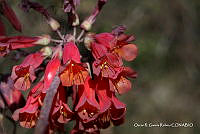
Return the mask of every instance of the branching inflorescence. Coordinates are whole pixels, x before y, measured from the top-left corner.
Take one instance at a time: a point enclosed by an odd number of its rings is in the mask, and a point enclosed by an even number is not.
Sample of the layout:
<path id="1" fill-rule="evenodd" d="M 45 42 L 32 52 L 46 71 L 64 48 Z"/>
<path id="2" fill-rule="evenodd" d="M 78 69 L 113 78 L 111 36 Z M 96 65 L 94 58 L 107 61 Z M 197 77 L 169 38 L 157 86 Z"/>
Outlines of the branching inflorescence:
<path id="1" fill-rule="evenodd" d="M 90 16 L 87 17 L 80 25 L 78 13 L 75 11 L 81 0 L 64 0 L 63 6 L 65 12 L 68 16 L 68 22 L 73 28 L 73 33 L 62 34 L 60 31 L 60 25 L 48 12 L 43 6 L 38 3 L 27 0 L 22 0 L 21 4 L 21 8 L 27 12 L 32 9 L 43 15 L 53 31 L 57 33 L 60 39 L 53 39 L 48 35 L 38 36 L 34 37 L 22 36 L 7 37 L 2 21 L 0 21 L 0 57 L 5 56 L 14 50 L 20 53 L 22 48 L 36 47 L 39 45 L 44 46 L 41 50 L 27 55 L 22 63 L 13 67 L 12 73 L 7 82 L 1 82 L 0 86 L 1 96 L 4 100 L 5 105 L 1 105 L 1 109 L 6 107 L 13 112 L 13 119 L 19 122 L 22 127 L 29 128 L 36 127 L 35 134 L 50 133 L 57 131 L 64 131 L 64 125 L 70 121 L 75 120 L 76 123 L 70 134 L 92 133 L 91 134 L 100 133 L 100 129 L 108 128 L 112 124 L 116 126 L 124 122 L 126 110 L 126 105 L 117 99 L 117 94 L 123 94 L 131 89 L 131 83 L 128 78 L 137 78 L 137 73 L 129 67 L 124 67 L 122 60 L 131 61 L 135 59 L 138 51 L 136 45 L 130 42 L 135 40 L 134 36 L 124 34 L 125 26 L 120 26 L 114 29 L 109 33 L 101 33 L 97 34 L 89 32 L 92 26 L 107 0 L 98 0 L 96 5 Z M 22 31 L 21 25 L 15 14 L 5 0 L 0 1 L 1 9 L 1 14 L 7 18 L 17 31 Z M 23 96 L 19 90 L 25 91 L 31 88 L 25 103 Z M 72 101 L 71 107 L 69 107 L 68 100 L 70 97 Z M 77 28 L 81 29 L 80 33 L 77 37 Z M 41 72 L 45 72 L 42 77 L 38 77 Z M 80 54 L 80 48 L 85 50 Z M 37 80 L 37 84 L 31 84 Z"/>

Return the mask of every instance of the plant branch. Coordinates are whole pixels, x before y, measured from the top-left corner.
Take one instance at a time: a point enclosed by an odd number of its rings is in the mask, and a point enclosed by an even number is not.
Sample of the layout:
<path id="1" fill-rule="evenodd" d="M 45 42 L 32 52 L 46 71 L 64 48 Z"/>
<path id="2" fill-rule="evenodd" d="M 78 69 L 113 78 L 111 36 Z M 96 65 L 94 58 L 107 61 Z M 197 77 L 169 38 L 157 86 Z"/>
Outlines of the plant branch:
<path id="1" fill-rule="evenodd" d="M 44 16 L 45 16 L 46 19 L 49 19 L 50 18 L 50 14 L 48 13 L 47 8 L 46 10 L 43 6 L 36 2 L 33 2 L 29 0 L 22 0 L 21 3 L 21 5 L 20 5 L 22 9 L 26 12 L 28 12 L 31 8 L 38 12 Z"/>
<path id="2" fill-rule="evenodd" d="M 85 30 L 82 30 L 77 39 L 76 40 L 77 42 L 81 42 L 80 41 L 85 32 Z"/>
<path id="3" fill-rule="evenodd" d="M 62 43 L 63 41 L 63 40 L 51 39 L 52 42 L 58 43 Z"/>
<path id="4" fill-rule="evenodd" d="M 103 7 L 107 2 L 109 0 L 98 0 L 98 1 L 95 8 L 94 9 L 89 17 L 84 20 L 81 25 L 81 28 L 85 30 L 85 31 L 89 31 L 91 28 L 93 24 L 96 20 L 97 17 L 100 13 Z"/>
<path id="5" fill-rule="evenodd" d="M 58 76 L 58 71 L 52 83 L 51 84 L 50 88 L 48 89 L 45 97 L 41 111 L 38 122 L 37 123 L 34 134 L 44 134 L 46 132 L 48 125 L 49 116 L 53 101 L 53 99 L 57 91 L 57 89 L 60 83 L 60 80 Z"/>
<path id="6" fill-rule="evenodd" d="M 65 41 L 65 38 L 64 37 L 59 30 L 56 30 L 57 33 L 60 38 L 64 41 Z"/>
<path id="7" fill-rule="evenodd" d="M 74 25 L 73 30 L 73 35 L 75 39 L 76 37 L 76 27 Z"/>

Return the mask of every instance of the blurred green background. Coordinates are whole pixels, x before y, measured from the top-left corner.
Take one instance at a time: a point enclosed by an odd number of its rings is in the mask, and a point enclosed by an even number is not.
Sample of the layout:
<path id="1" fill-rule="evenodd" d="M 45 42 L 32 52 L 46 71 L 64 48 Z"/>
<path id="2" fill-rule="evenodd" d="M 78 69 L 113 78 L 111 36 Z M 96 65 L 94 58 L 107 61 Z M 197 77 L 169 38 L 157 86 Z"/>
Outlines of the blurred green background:
<path id="1" fill-rule="evenodd" d="M 109 0 L 101 14 L 94 25 L 92 31 L 97 33 L 102 32 L 110 32 L 114 26 L 122 24 L 126 25 L 128 29 L 126 33 L 135 35 L 137 40 L 135 42 L 139 49 L 139 54 L 136 60 L 125 64 L 132 66 L 138 73 L 138 78 L 133 81 L 133 89 L 128 93 L 120 97 L 120 100 L 127 104 L 127 111 L 126 122 L 122 125 L 118 127 L 111 127 L 101 132 L 104 134 L 186 134 L 200 134 L 200 86 L 200 45 L 199 41 L 200 29 L 200 0 L 113 0 Z M 51 31 L 44 18 L 34 11 L 27 13 L 25 13 L 18 8 L 19 1 L 11 0 L 9 2 L 19 18 L 23 26 L 23 33 L 19 33 L 14 31 L 8 21 L 1 17 L 6 24 L 8 35 L 35 35 L 48 34 L 55 36 Z M 63 12 L 62 7 L 62 1 L 58 0 L 34 0 L 43 4 L 62 25 L 63 32 L 69 31 L 66 23 L 67 17 Z M 136 124 L 147 123 L 183 123 L 187 122 L 195 124 L 192 128 L 186 128 L 182 127 L 176 128 L 165 128 L 154 127 L 150 128 L 142 127 L 134 127 L 135 122 Z M 81 0 L 81 4 L 78 10 L 81 20 L 88 16 L 95 4 L 96 0 Z M 9 58 L 4 58 L 0 60 L 0 72 L 4 73 L 9 71 L 15 63 L 10 63 Z M 18 126 L 17 134 L 33 132 L 31 130 L 23 129 Z M 5 128 L 7 133 L 11 133 L 11 124 L 7 123 Z"/>

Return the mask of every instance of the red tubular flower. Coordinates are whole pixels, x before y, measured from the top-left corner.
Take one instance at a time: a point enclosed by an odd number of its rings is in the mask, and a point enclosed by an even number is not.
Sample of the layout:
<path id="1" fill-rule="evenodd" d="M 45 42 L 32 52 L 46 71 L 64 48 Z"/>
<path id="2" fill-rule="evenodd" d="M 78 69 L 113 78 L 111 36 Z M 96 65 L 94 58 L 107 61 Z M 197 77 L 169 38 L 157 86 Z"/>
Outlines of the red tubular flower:
<path id="1" fill-rule="evenodd" d="M 48 45 L 46 44 L 50 43 L 50 36 L 46 35 L 43 36 L 31 37 L 20 36 L 8 37 L 3 36 L 1 37 L 0 38 L 0 56 L 2 56 L 6 55 L 9 51 L 21 48 L 25 48 L 32 47 L 38 45 Z"/>
<path id="2" fill-rule="evenodd" d="M 67 86 L 78 85 L 84 84 L 84 82 L 88 74 L 87 70 L 81 65 L 80 60 L 80 54 L 78 49 L 74 43 L 73 42 L 69 42 L 64 46 L 63 59 L 63 63 L 66 64 L 67 62 L 67 65 L 63 72 L 60 74 L 60 78 L 63 86 Z"/>
<path id="3" fill-rule="evenodd" d="M 114 125 L 119 125 L 123 123 L 125 114 L 126 112 L 126 105 L 118 100 L 114 94 L 112 96 L 112 105 L 110 109 L 109 110 L 110 112 L 110 116 L 112 121 Z"/>
<path id="4" fill-rule="evenodd" d="M 87 134 L 100 134 L 100 130 L 99 129 L 95 123 L 96 123 L 96 121 L 92 121 L 88 123 L 84 123 L 78 120 L 76 120 L 76 125 L 75 126 L 70 133 L 71 134 L 84 134 L 82 133 Z"/>
<path id="5" fill-rule="evenodd" d="M 131 89 L 132 85 L 131 81 L 126 78 L 135 78 L 137 77 L 137 73 L 135 71 L 128 67 L 124 67 L 122 71 L 118 76 L 116 79 L 110 79 L 110 87 L 112 91 L 115 91 L 119 93 L 119 94 L 123 94 L 127 92 Z"/>
<path id="6" fill-rule="evenodd" d="M 84 127 L 84 131 L 88 130 L 95 131 L 100 129 L 104 129 L 109 127 L 111 123 L 111 122 L 115 125 L 119 125 L 123 123 L 126 110 L 126 106 L 116 98 L 114 92 L 111 92 L 110 89 L 109 84 L 109 80 L 110 79 L 106 78 L 97 77 L 96 80 L 97 80 L 96 91 L 100 108 L 98 115 L 98 117 L 93 120 L 89 122 L 82 122 L 82 124 Z M 88 128 L 90 129 L 85 129 Z"/>
<path id="7" fill-rule="evenodd" d="M 62 123 L 66 123 L 68 122 L 72 119 L 73 113 L 70 109 L 67 104 L 67 99 L 66 95 L 67 95 L 65 90 L 63 86 L 61 84 L 58 89 L 58 91 L 56 95 L 54 100 L 55 104 L 52 107 L 53 111 L 51 115 L 51 117 L 53 121 L 54 122 L 58 122 L 64 124 Z"/>
<path id="8" fill-rule="evenodd" d="M 33 82 L 34 81 L 36 77 L 35 76 L 34 70 L 43 62 L 44 58 L 42 54 L 42 53 L 37 52 L 39 53 L 37 53 L 31 54 L 26 57 L 22 63 L 22 64 L 14 66 L 12 70 L 12 74 L 11 77 L 14 81 L 14 87 L 17 89 L 22 90 L 26 90 L 30 88 L 31 84 L 31 82 Z"/>
<path id="9" fill-rule="evenodd" d="M 49 62 L 47 65 L 44 76 L 44 85 L 43 92 L 46 93 L 46 92 L 50 86 L 56 74 L 59 70 L 60 66 L 60 61 L 57 55 L 56 57 L 55 57 L 50 61 Z"/>
<path id="10" fill-rule="evenodd" d="M 58 87 L 56 95 L 55 95 L 51 109 L 49 120 L 49 129 L 50 133 L 52 131 L 58 130 L 62 132 L 64 132 L 64 123 L 68 123 L 71 119 L 72 121 L 73 113 L 68 106 L 67 103 L 66 91 L 62 85 L 60 83 L 60 86 Z"/>
<path id="11" fill-rule="evenodd" d="M 60 78 L 63 86 L 67 86 L 78 85 L 84 84 L 84 82 L 86 78 L 88 75 L 88 73 L 86 69 L 79 64 L 76 63 L 72 61 L 70 61 L 70 62 L 66 67 L 64 71 L 60 74 Z"/>
<path id="12" fill-rule="evenodd" d="M 98 43 L 104 46 L 108 49 L 111 49 L 111 44 L 110 44 L 114 39 L 115 38 L 113 34 L 109 33 L 99 33 L 101 34 L 96 34 L 94 37 L 97 43 Z"/>
<path id="13" fill-rule="evenodd" d="M 111 123 L 111 122 L 116 126 L 122 124 L 124 121 L 124 117 L 126 112 L 126 108 L 125 104 L 121 102 L 117 99 L 113 93 L 111 94 L 113 94 L 111 98 L 109 98 L 109 103 L 111 103 L 111 105 L 109 104 L 110 107 L 105 111 L 100 114 L 99 114 L 98 118 L 97 118 L 95 123 L 98 128 L 100 129 L 104 129 L 109 127 Z M 103 101 L 104 105 L 106 105 L 106 101 Z"/>
<path id="14" fill-rule="evenodd" d="M 123 69 L 121 68 L 122 62 L 117 55 L 110 53 L 108 53 L 100 59 L 95 61 L 94 60 L 93 67 L 94 75 L 95 73 L 98 77 L 101 74 L 102 77 L 107 77 L 115 79 L 121 71 Z"/>
<path id="15" fill-rule="evenodd" d="M 109 87 L 104 86 L 107 89 L 101 88 L 103 87 L 96 88 L 99 90 L 103 90 L 98 93 L 98 98 L 100 99 L 100 103 L 102 103 L 102 105 L 100 105 L 100 109 L 101 109 L 98 115 L 98 117 L 93 120 L 88 121 L 90 122 L 85 122 L 81 120 L 76 119 L 76 124 L 72 131 L 71 130 L 71 134 L 80 134 L 84 133 L 91 134 L 98 134 L 100 133 L 100 129 L 104 129 L 109 127 L 111 123 L 111 122 L 116 126 L 121 124 L 124 122 L 124 118 L 126 111 L 126 106 L 115 97 L 114 93 L 110 94 L 112 92 L 108 93 L 105 93 L 106 90 L 108 91 Z M 108 79 L 104 79 L 103 81 L 108 83 Z M 107 98 L 109 99 L 106 99 Z M 106 100 L 103 100 L 104 99 Z"/>
<path id="16" fill-rule="evenodd" d="M 96 126 L 97 124 L 98 128 L 102 128 L 104 129 L 108 127 L 109 127 L 111 121 L 112 121 L 114 125 L 118 125 L 122 123 L 125 114 L 126 108 L 125 104 L 124 104 L 118 100 L 115 96 L 114 91 L 113 93 L 110 89 L 109 83 L 109 79 L 107 78 L 102 78 L 100 76 L 97 84 L 97 88 L 96 89 L 99 102 L 100 106 L 100 113 L 97 119 Z"/>
<path id="17" fill-rule="evenodd" d="M 25 101 L 25 100 L 23 96 L 20 91 L 16 90 L 14 87 L 12 79 L 9 76 L 7 83 L 5 82 L 1 82 L 0 85 L 0 90 L 3 96 L 4 97 L 9 109 L 13 112 L 18 108 L 22 107 L 23 105 L 24 107 Z M 2 105 L 0 105 L 1 108 L 4 108 L 5 106 L 5 105 L 3 102 Z"/>
<path id="18" fill-rule="evenodd" d="M 113 43 L 113 46 L 112 51 L 113 51 L 123 58 L 124 60 L 131 61 L 135 59 L 138 54 L 138 50 L 135 44 L 130 44 L 129 42 L 135 39 L 134 38 L 133 36 L 129 36 L 124 34 L 122 34 L 118 36 L 115 43 Z"/>
<path id="19" fill-rule="evenodd" d="M 16 30 L 20 31 L 21 32 L 22 31 L 21 24 L 18 19 L 15 13 L 5 0 L 2 0 L 0 4 L 2 8 L 2 14 L 6 17 Z"/>
<path id="20" fill-rule="evenodd" d="M 111 33 L 102 33 L 100 34 L 96 34 L 94 37 L 97 43 L 101 44 L 102 45 L 107 48 L 109 52 L 113 52 L 117 54 L 124 59 L 128 61 L 134 60 L 136 58 L 138 51 L 138 50 L 135 44 L 128 43 L 133 40 L 134 40 L 134 37 L 129 35 L 121 34 L 117 36 L 115 34 L 115 36 Z"/>
<path id="21" fill-rule="evenodd" d="M 107 78 L 97 77 L 97 82 L 96 91 L 98 98 L 100 107 L 100 111 L 98 112 L 103 113 L 110 108 L 111 104 L 111 98 L 112 96 L 109 85 L 109 79 Z"/>
<path id="22" fill-rule="evenodd" d="M 73 42 L 68 42 L 70 43 L 66 43 L 64 47 L 63 54 L 63 62 L 65 65 L 68 61 L 72 60 L 77 63 L 80 63 L 80 55 L 79 51 L 77 47 Z"/>
<path id="23" fill-rule="evenodd" d="M 46 45 L 50 43 L 50 36 L 46 35 L 43 36 L 31 37 L 18 36 L 12 37 L 11 36 L 7 43 L 11 45 L 10 46 L 12 50 L 20 48 L 24 48 L 31 47 L 38 45 Z"/>
<path id="24" fill-rule="evenodd" d="M 35 69 L 41 65 L 44 59 L 43 53 L 39 52 L 35 52 L 37 53 L 30 54 L 24 59 L 22 63 L 23 65 L 27 65 L 28 67 L 28 65 L 33 66 L 34 70 Z"/>
<path id="25" fill-rule="evenodd" d="M 95 88 L 96 84 L 92 81 L 90 77 L 87 77 L 87 78 L 84 85 L 85 86 L 81 85 L 78 88 L 78 93 L 79 99 L 78 103 L 75 108 L 75 110 L 77 113 L 80 119 L 85 123 L 86 123 L 92 120 L 95 120 L 97 116 L 100 109 L 100 107 L 95 97 Z"/>
<path id="26" fill-rule="evenodd" d="M 34 72 L 34 68 L 32 66 L 16 65 L 18 66 L 14 66 L 13 68 L 11 77 L 14 81 L 15 82 L 14 87 L 17 89 L 22 90 L 26 90 L 30 88 L 31 84 L 31 81 L 32 83 L 35 79 L 36 78 Z"/>
<path id="27" fill-rule="evenodd" d="M 30 92 L 27 99 L 26 105 L 22 108 L 15 111 L 13 115 L 13 119 L 15 120 L 19 120 L 21 126 L 27 128 L 31 128 L 35 126 L 39 116 L 39 109 L 41 108 L 43 99 L 44 99 L 45 95 L 45 94 L 42 93 L 43 86 L 43 82 L 41 80 Z"/>
<path id="28" fill-rule="evenodd" d="M 102 45 L 94 42 L 94 43 L 91 44 L 91 49 L 93 56 L 95 59 L 99 59 L 105 55 L 107 52 L 108 54 L 108 51 L 105 46 Z"/>
<path id="29" fill-rule="evenodd" d="M 109 88 L 109 79 L 107 78 L 103 78 L 99 77 L 98 80 L 97 86 L 96 90 L 99 102 L 100 108 L 100 110 L 98 118 L 95 120 L 97 120 L 96 125 L 99 127 L 97 128 L 102 128 L 104 129 L 110 126 L 110 119 L 109 110 L 112 104 L 111 100 L 112 96 L 112 94 Z"/>

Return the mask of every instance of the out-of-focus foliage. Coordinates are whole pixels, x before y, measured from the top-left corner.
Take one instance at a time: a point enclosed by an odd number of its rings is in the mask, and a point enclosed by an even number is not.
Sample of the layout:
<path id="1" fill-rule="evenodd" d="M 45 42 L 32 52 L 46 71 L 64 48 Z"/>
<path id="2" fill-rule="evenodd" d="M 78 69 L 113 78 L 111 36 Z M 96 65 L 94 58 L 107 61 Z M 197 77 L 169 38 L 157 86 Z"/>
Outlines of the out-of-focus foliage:
<path id="1" fill-rule="evenodd" d="M 137 40 L 136 43 L 139 49 L 139 55 L 135 61 L 131 63 L 132 67 L 139 73 L 138 77 L 134 82 L 133 90 L 120 98 L 127 104 L 127 116 L 126 121 L 122 126 L 116 127 L 112 127 L 103 131 L 103 134 L 146 134 L 150 133 L 157 134 L 198 134 L 200 130 L 199 126 L 200 122 L 200 86 L 199 82 L 200 76 L 200 40 L 199 36 L 200 32 L 200 0 L 194 0 L 190 1 L 186 0 L 109 0 L 108 4 L 104 8 L 104 9 L 93 27 L 93 32 L 100 32 L 111 31 L 112 27 L 121 24 L 127 25 L 129 35 L 130 34 L 134 34 Z M 2 18 L 7 27 L 7 35 L 36 35 L 52 33 L 44 18 L 37 13 L 33 11 L 25 13 L 18 8 L 19 1 L 13 0 L 9 1 L 20 19 L 23 27 L 23 33 L 18 33 L 13 30 L 11 26 L 6 20 Z M 62 7 L 62 1 L 56 0 L 45 0 L 47 1 L 34 0 L 42 3 L 56 18 L 61 24 L 64 32 L 69 31 L 68 27 L 66 23 L 67 17 L 63 12 Z M 157 123 L 161 122 L 165 123 L 186 122 L 194 123 L 194 128 L 156 128 L 158 127 L 149 128 L 141 127 L 135 128 L 133 123 L 146 123 L 144 122 Z M 96 0 L 81 0 L 81 5 L 78 10 L 82 21 L 89 14 L 95 4 Z M 15 63 L 13 63 L 11 57 L 15 54 L 11 54 L 8 58 L 4 58 L 0 60 L 0 73 L 8 73 L 8 69 L 10 70 Z M 32 131 L 18 127 L 17 133 L 31 133 Z M 6 123 L 6 132 L 10 133 L 10 124 Z M 66 127 L 72 127 L 70 124 Z M 33 49 L 28 51 L 34 51 Z"/>

